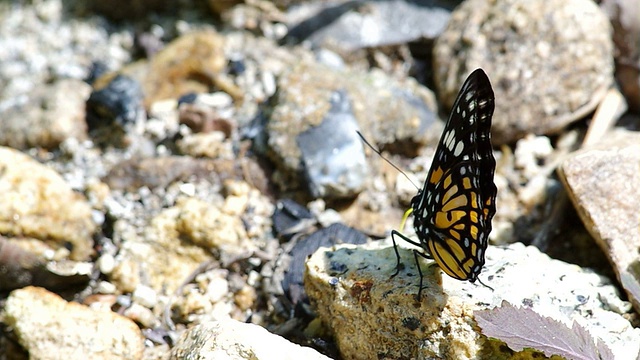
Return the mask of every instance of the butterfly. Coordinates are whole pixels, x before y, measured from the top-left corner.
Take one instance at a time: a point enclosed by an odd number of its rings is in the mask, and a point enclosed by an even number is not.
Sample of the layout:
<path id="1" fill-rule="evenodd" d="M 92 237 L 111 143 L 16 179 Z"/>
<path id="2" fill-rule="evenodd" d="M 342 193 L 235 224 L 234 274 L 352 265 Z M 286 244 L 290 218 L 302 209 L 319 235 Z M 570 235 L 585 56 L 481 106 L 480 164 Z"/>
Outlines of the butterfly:
<path id="1" fill-rule="evenodd" d="M 434 261 L 448 275 L 459 280 L 476 281 L 485 262 L 485 252 L 487 248 L 492 219 L 496 211 L 495 204 L 497 189 L 493 181 L 496 163 L 492 151 L 490 130 L 494 106 L 494 94 L 488 77 L 482 69 L 476 69 L 467 78 L 458 94 L 438 145 L 423 188 L 413 197 L 410 208 L 403 219 L 401 227 L 412 212 L 414 216 L 414 226 L 419 242 L 414 241 L 394 229 L 391 234 L 397 259 L 396 273 L 391 276 L 397 275 L 401 267 L 399 255 L 394 237 L 397 236 L 425 251 L 413 250 L 415 260 L 418 265 L 418 255 Z M 422 272 L 418 266 L 420 277 L 419 300 L 423 285 Z"/>

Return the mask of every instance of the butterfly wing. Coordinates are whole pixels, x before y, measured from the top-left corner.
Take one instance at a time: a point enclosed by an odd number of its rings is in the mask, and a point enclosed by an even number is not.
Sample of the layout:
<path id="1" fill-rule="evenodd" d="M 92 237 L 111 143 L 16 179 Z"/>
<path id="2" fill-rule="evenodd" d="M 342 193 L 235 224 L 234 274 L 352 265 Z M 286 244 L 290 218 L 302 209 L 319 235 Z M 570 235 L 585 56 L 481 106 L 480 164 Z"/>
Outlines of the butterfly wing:
<path id="1" fill-rule="evenodd" d="M 437 148 L 424 188 L 413 198 L 414 224 L 421 245 L 447 274 L 457 279 L 475 281 L 484 264 L 484 253 L 488 244 L 488 236 L 491 230 L 491 221 L 495 211 L 496 188 L 493 182 L 495 166 L 490 137 L 491 121 L 494 109 L 494 96 L 489 79 L 482 69 L 476 69 L 467 79 L 459 92 Z"/>

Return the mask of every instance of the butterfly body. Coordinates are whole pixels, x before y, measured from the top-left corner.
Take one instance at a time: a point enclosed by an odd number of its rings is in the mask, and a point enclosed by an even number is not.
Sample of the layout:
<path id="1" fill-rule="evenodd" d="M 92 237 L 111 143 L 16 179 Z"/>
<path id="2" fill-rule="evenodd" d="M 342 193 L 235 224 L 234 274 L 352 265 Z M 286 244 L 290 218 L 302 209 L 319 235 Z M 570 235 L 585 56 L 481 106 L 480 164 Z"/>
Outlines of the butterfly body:
<path id="1" fill-rule="evenodd" d="M 494 95 L 488 77 L 480 68 L 471 73 L 463 85 L 455 101 L 450 115 L 436 150 L 432 164 L 423 187 L 412 200 L 412 210 L 414 217 L 414 226 L 419 242 L 413 241 L 396 231 L 392 233 L 401 237 L 409 242 L 422 248 L 424 253 L 414 250 L 414 256 L 432 258 L 447 275 L 460 280 L 476 281 L 485 261 L 485 251 L 488 245 L 488 236 L 491 230 L 491 221 L 495 213 L 495 199 L 497 190 L 493 181 L 495 170 L 495 160 L 493 156 L 490 135 L 491 122 L 494 109 Z"/>

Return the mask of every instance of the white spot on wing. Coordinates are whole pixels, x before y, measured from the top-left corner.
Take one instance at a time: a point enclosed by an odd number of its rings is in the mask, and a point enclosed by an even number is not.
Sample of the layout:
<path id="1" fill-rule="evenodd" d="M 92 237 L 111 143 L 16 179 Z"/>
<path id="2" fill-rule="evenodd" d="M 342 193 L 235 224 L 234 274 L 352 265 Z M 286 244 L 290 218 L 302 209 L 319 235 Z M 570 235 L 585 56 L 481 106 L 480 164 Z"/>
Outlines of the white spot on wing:
<path id="1" fill-rule="evenodd" d="M 472 103 L 471 101 L 468 105 L 468 109 L 473 112 L 475 108 L 476 104 L 476 103 L 472 101 Z"/>
<path id="2" fill-rule="evenodd" d="M 455 134 L 454 130 L 449 130 L 446 135 L 445 140 L 445 145 L 450 151 L 453 150 L 454 142 L 455 138 Z"/>
<path id="3" fill-rule="evenodd" d="M 464 148 L 464 144 L 462 141 L 458 141 L 456 144 L 456 146 L 454 152 L 454 156 L 459 156 L 462 152 Z"/>
<path id="4" fill-rule="evenodd" d="M 465 96 L 465 100 L 466 102 L 470 102 L 470 100 L 474 97 L 475 93 L 473 92 L 466 92 Z"/>

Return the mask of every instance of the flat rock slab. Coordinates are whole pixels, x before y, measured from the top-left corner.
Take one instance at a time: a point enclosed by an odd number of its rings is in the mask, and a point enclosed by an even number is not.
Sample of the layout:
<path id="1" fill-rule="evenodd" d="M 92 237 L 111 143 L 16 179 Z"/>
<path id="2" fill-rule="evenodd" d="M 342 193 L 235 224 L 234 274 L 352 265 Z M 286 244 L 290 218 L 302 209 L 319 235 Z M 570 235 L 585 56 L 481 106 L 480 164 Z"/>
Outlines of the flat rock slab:
<path id="1" fill-rule="evenodd" d="M 593 147 L 576 152 L 561 165 L 559 173 L 567 191 L 583 222 L 600 246 L 608 256 L 623 286 L 632 300 L 636 309 L 640 311 L 640 256 L 638 252 L 640 245 L 640 214 L 638 205 L 640 201 L 640 134 L 624 130 L 616 130 L 603 141 Z"/>
<path id="2" fill-rule="evenodd" d="M 578 321 L 592 333 L 599 337 L 617 354 L 638 354 L 640 329 L 635 329 L 621 314 L 630 310 L 630 304 L 620 300 L 615 289 L 607 279 L 573 265 L 551 259 L 537 249 L 517 243 L 506 247 L 489 246 L 485 267 L 479 279 L 495 289 L 492 290 L 477 283 L 459 281 L 442 274 L 438 267 L 421 264 L 425 287 L 419 302 L 416 298 L 419 279 L 412 252 L 407 249 L 399 248 L 404 270 L 391 279 L 396 263 L 393 247 L 388 244 L 374 243 L 365 245 L 344 245 L 320 249 L 309 258 L 305 275 L 305 288 L 321 319 L 333 332 L 342 357 L 346 359 L 402 358 L 427 359 L 437 358 L 456 359 L 493 358 L 506 356 L 505 350 L 483 336 L 474 318 L 474 311 L 493 308 L 500 305 L 503 300 L 518 306 L 526 306 L 541 314 L 563 321 Z"/>

